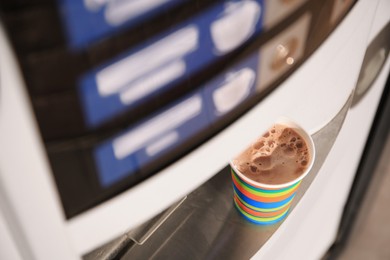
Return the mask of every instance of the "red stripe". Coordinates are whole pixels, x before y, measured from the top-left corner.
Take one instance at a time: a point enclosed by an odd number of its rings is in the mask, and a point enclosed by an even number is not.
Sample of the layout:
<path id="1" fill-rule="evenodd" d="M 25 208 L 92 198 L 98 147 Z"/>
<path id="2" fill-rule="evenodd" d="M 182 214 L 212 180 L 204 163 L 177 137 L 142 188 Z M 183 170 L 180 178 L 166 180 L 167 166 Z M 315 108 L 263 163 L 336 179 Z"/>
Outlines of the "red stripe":
<path id="1" fill-rule="evenodd" d="M 296 191 L 299 186 L 300 185 L 298 185 L 288 193 L 281 196 L 273 197 L 268 197 L 258 196 L 251 193 L 244 189 L 241 184 L 238 183 L 235 179 L 236 178 L 232 178 L 234 183 L 234 184 L 239 191 L 249 198 L 250 198 L 256 201 L 267 202 L 278 202 L 288 198 Z"/>

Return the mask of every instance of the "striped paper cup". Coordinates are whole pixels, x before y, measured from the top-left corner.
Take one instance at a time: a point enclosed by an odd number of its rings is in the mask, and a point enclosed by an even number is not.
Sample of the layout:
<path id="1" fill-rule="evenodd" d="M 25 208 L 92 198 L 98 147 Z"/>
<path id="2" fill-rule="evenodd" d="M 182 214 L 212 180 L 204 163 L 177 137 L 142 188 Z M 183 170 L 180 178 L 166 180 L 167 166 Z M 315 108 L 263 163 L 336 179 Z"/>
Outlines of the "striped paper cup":
<path id="1" fill-rule="evenodd" d="M 279 184 L 266 184 L 257 182 L 250 179 L 237 170 L 235 166 L 232 162 L 230 163 L 234 194 L 234 205 L 242 216 L 249 221 L 256 224 L 265 225 L 270 225 L 279 222 L 287 216 L 290 206 L 302 180 L 310 171 L 313 165 L 315 158 L 315 153 L 314 144 L 311 136 L 300 127 L 294 123 L 285 119 L 282 121 L 278 121 L 277 124 L 283 124 L 293 129 L 304 138 L 307 144 L 309 152 L 311 156 L 307 169 L 296 179 L 287 183 Z"/>

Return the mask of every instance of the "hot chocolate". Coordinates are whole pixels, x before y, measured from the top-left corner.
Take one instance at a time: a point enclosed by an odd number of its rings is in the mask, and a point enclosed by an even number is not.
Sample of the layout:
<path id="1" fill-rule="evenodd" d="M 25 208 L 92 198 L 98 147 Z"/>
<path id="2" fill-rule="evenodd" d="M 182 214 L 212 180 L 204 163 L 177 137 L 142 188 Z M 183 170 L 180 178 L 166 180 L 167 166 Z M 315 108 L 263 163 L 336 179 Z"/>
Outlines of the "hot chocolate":
<path id="1" fill-rule="evenodd" d="M 241 154 L 233 160 L 233 163 L 238 170 L 247 177 L 257 182 L 267 184 L 280 184 L 287 183 L 296 179 L 305 172 L 311 159 L 306 141 L 294 128 L 280 124 L 274 124 L 268 131 Z"/>

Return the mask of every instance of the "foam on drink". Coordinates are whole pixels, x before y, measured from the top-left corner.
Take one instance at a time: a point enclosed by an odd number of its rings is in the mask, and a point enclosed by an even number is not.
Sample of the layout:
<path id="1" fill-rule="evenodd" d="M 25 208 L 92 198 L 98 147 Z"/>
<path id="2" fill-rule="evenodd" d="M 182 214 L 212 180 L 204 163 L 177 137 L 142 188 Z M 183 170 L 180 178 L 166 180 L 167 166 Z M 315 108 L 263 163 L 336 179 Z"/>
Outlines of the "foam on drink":
<path id="1" fill-rule="evenodd" d="M 281 124 L 275 124 L 264 134 L 246 150 L 233 160 L 233 163 L 240 172 L 254 181 L 266 184 L 282 184 L 292 181 L 296 179 L 305 172 L 311 159 L 309 154 L 308 147 L 303 137 L 292 128 Z"/>

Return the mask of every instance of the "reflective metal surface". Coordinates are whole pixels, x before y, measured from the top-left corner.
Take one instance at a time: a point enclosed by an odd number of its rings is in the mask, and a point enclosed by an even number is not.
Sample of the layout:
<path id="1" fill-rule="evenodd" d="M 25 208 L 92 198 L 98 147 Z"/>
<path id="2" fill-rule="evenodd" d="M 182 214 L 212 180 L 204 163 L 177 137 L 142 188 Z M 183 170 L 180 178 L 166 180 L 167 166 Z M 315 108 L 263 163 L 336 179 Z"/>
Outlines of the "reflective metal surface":
<path id="1" fill-rule="evenodd" d="M 107 260 L 116 259 L 131 246 L 132 246 L 133 242 L 131 240 L 127 235 L 124 235 L 120 237 L 111 241 L 105 245 L 89 253 L 82 258 L 85 260 Z"/>
<path id="2" fill-rule="evenodd" d="M 178 202 L 174 204 L 170 207 L 164 211 L 147 222 L 119 237 L 111 241 L 105 245 L 95 250 L 84 256 L 84 260 L 92 260 L 101 259 L 103 260 L 118 259 L 121 255 L 126 250 L 135 243 L 141 245 L 162 225 L 181 204 L 186 200 L 187 196 Z"/>
<path id="3" fill-rule="evenodd" d="M 226 167 L 192 193 L 188 197 L 154 233 L 141 245 L 129 241 L 126 247 L 122 245 L 122 251 L 120 255 L 121 259 L 247 259 L 254 255 L 266 242 L 283 222 L 270 226 L 256 226 L 244 220 L 238 213 L 233 205 L 233 194 L 229 168 Z M 296 206 L 318 173 L 336 139 L 352 101 L 352 93 L 344 106 L 331 122 L 312 136 L 316 146 L 316 161 L 310 174 L 303 181 L 292 204 L 291 211 Z M 155 225 L 147 222 L 146 226 Z M 160 217 L 156 217 L 152 222 Z"/>
<path id="4" fill-rule="evenodd" d="M 169 208 L 149 221 L 143 224 L 137 228 L 130 231 L 126 234 L 132 241 L 140 245 L 141 245 L 165 222 L 177 208 L 181 206 L 182 203 L 186 200 L 187 196 L 175 204 L 174 204 Z"/>

